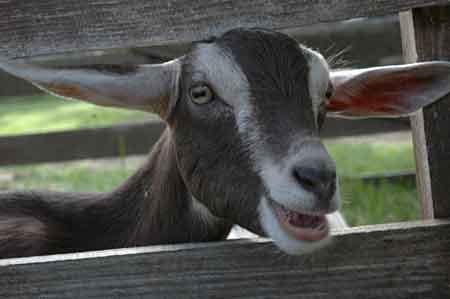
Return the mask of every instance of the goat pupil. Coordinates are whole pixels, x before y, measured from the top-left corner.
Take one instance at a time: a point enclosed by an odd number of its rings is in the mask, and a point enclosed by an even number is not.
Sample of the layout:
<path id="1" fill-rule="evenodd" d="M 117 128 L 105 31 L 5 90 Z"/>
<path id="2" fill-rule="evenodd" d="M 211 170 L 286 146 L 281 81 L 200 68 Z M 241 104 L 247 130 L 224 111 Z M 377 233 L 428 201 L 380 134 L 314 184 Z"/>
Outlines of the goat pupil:
<path id="1" fill-rule="evenodd" d="M 208 102 L 212 99 L 212 93 L 208 86 L 195 86 L 197 87 L 193 87 L 190 91 L 190 96 L 193 101 L 197 104 L 204 104 Z"/>
<path id="2" fill-rule="evenodd" d="M 193 91 L 193 96 L 196 98 L 206 97 L 207 95 L 207 93 L 205 89 L 199 89 L 201 90 L 196 89 L 198 90 Z"/>

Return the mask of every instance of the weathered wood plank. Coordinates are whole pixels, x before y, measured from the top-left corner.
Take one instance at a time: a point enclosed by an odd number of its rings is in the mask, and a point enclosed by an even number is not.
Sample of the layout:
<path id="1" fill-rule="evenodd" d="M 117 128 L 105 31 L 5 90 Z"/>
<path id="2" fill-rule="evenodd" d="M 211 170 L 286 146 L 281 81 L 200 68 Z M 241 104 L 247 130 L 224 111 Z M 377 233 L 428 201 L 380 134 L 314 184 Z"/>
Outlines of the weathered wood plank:
<path id="1" fill-rule="evenodd" d="M 0 55 L 12 57 L 23 57 L 93 49 L 104 49 L 155 45 L 196 40 L 221 33 L 236 26 L 254 26 L 270 28 L 278 30 L 290 30 L 315 23 L 336 21 L 359 17 L 374 16 L 391 14 L 417 7 L 448 4 L 448 0 L 319 0 L 312 1 L 306 0 L 295 1 L 291 0 L 241 0 L 221 1 L 159 0 L 151 1 L 129 0 L 125 1 L 115 0 L 111 1 L 101 0 L 94 1 L 50 0 L 31 1 L 21 0 L 1 0 L 0 5 Z"/>
<path id="2" fill-rule="evenodd" d="M 92 158 L 115 157 L 124 155 L 145 154 L 149 152 L 150 148 L 158 139 L 165 126 L 162 122 L 147 122 L 128 125 L 117 125 L 112 127 L 83 129 L 71 131 L 17 136 L 0 137 L 0 165 L 23 164 L 64 161 L 82 159 Z"/>
<path id="3" fill-rule="evenodd" d="M 434 221 L 425 223 L 408 223 L 356 228 L 345 232 L 336 233 L 335 240 L 331 246 L 314 254 L 301 257 L 286 257 L 268 241 L 261 239 L 253 241 L 231 241 L 218 243 L 147 247 L 55 256 L 0 260 L 0 297 L 5 298 L 137 298 L 333 298 L 409 298 L 450 298 L 449 278 L 450 272 L 450 221 Z"/>
<path id="4" fill-rule="evenodd" d="M 147 154 L 162 132 L 165 126 L 160 122 L 150 121 L 144 123 L 117 125 L 104 128 L 94 128 L 52 133 L 0 137 L 0 166 L 54 162 L 93 158 L 116 157 L 122 155 Z M 322 136 L 328 138 L 349 136 L 409 130 L 409 124 L 403 121 L 383 120 L 378 119 L 353 121 L 338 119 L 328 119 L 325 125 Z"/>
<path id="5" fill-rule="evenodd" d="M 422 199 L 423 207 L 423 214 L 425 218 L 450 218 L 450 199 L 448 195 L 448 187 L 450 180 L 450 96 L 447 96 L 437 103 L 429 106 L 412 119 L 412 124 L 415 149 L 419 191 Z M 401 14 L 401 20 L 404 49 L 407 62 L 434 60 L 450 60 L 450 50 L 448 46 L 450 42 L 450 6 L 415 9 Z"/>
<path id="6" fill-rule="evenodd" d="M 342 63 L 332 63 L 332 67 L 342 67 L 343 60 L 345 67 L 365 67 L 383 64 L 401 63 L 402 59 L 401 51 L 400 32 L 398 17 L 390 15 L 389 16 L 365 19 L 358 19 L 351 22 L 343 22 L 333 23 L 330 27 L 329 23 L 305 27 L 295 32 L 294 37 L 303 44 L 318 50 L 326 56 L 331 56 L 346 48 L 345 54 L 336 59 Z M 190 44 L 173 44 L 175 45 L 156 46 L 144 48 L 138 48 L 104 51 L 99 55 L 99 51 L 89 52 L 77 52 L 70 55 L 63 54 L 58 57 L 52 56 L 39 57 L 39 63 L 51 61 L 56 64 L 90 64 L 153 63 L 162 61 L 153 58 L 159 58 L 167 60 L 184 55 L 190 48 Z M 28 95 L 42 91 L 25 81 L 9 75 L 0 70 L 0 105 L 2 101 L 1 96 L 7 96 Z"/>

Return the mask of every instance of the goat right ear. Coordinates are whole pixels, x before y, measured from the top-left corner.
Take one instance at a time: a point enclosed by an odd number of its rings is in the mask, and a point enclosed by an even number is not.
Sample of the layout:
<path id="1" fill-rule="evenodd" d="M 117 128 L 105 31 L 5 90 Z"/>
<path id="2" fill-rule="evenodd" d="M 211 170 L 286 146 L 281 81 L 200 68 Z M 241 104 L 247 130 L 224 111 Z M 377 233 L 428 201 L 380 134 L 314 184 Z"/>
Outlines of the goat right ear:
<path id="1" fill-rule="evenodd" d="M 181 68 L 179 58 L 166 63 L 149 65 L 97 65 L 70 67 L 48 67 L 18 63 L 0 60 L 0 68 L 14 75 L 30 82 L 39 88 L 61 97 L 86 101 L 98 105 L 120 107 L 130 109 L 148 111 L 158 113 L 164 120 L 168 117 L 178 97 L 178 80 Z"/>
<path id="2" fill-rule="evenodd" d="M 425 106 L 441 98 L 450 92 L 450 62 L 436 61 L 402 65 L 338 71 L 332 71 L 331 76 L 334 91 L 327 105 L 328 115 L 332 117 L 357 118 L 380 117 L 394 117 L 410 115 Z"/>

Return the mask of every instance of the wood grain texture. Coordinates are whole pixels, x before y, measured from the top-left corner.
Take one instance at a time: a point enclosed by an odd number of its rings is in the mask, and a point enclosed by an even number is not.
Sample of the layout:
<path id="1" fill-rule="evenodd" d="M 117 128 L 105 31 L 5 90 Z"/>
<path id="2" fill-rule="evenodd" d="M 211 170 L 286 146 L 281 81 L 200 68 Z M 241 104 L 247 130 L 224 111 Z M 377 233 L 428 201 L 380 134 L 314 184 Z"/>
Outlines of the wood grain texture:
<path id="1" fill-rule="evenodd" d="M 126 155 L 147 154 L 158 139 L 165 127 L 162 122 L 150 121 L 141 123 L 116 125 L 109 127 L 84 129 L 61 132 L 47 133 L 0 137 L 0 166 L 54 162 L 93 158 L 116 157 L 124 154 Z M 385 120 L 380 119 L 360 120 L 328 119 L 321 135 L 325 138 L 332 138 L 401 131 L 409 131 L 409 124 L 403 121 L 389 119 Z"/>
<path id="2" fill-rule="evenodd" d="M 350 22 L 343 22 L 335 23 L 331 26 L 327 23 L 304 27 L 297 31 L 292 36 L 302 43 L 321 52 L 324 56 L 329 57 L 343 49 L 348 49 L 341 59 L 345 58 L 345 67 L 366 67 L 383 64 L 393 64 L 402 62 L 399 22 L 397 16 L 389 16 L 354 20 Z M 63 57 L 47 56 L 37 58 L 42 65 L 47 57 L 46 64 L 50 58 L 53 65 L 60 65 L 64 63 L 72 65 L 77 64 L 91 65 L 96 64 L 116 64 L 160 62 L 156 58 L 167 60 L 184 55 L 190 48 L 190 44 L 175 44 L 142 48 L 118 49 L 107 51 L 102 51 L 100 56 L 99 51 L 85 52 L 75 52 L 70 55 L 66 54 L 58 55 Z M 43 91 L 37 89 L 27 82 L 6 74 L 0 70 L 0 104 L 3 96 L 25 95 Z M 338 63 L 332 63 L 332 67 L 343 67 Z M 367 55 L 368 51 L 372 55 Z"/>
<path id="3" fill-rule="evenodd" d="M 0 0 L 0 55 L 11 57 L 23 57 L 95 49 L 103 49 L 166 44 L 191 41 L 222 33 L 226 30 L 240 26 L 255 26 L 288 31 L 300 27 L 322 22 L 330 22 L 359 17 L 374 16 L 391 14 L 417 7 L 448 4 L 448 0 L 308 0 L 238 0 L 224 1 L 156 0 L 152 1 L 132 0 L 98 0 L 92 1 L 52 0 L 29 1 L 25 0 Z"/>
<path id="4" fill-rule="evenodd" d="M 262 239 L 183 245 L 161 246 L 43 257 L 0 260 L 0 298 L 202 298 L 368 298 L 409 298 L 450 298 L 449 278 L 450 270 L 450 223 L 446 221 L 436 221 L 423 224 L 417 223 L 396 224 L 357 228 L 336 234 L 334 244 L 312 255 L 300 257 L 286 257 L 270 242 Z"/>
<path id="5" fill-rule="evenodd" d="M 419 191 L 422 199 L 423 207 L 423 214 L 425 218 L 450 218 L 450 198 L 447 193 L 450 179 L 450 96 L 446 96 L 438 102 L 425 108 L 416 116 L 412 118 L 412 124 L 415 149 Z M 450 6 L 415 9 L 406 13 L 401 14 L 401 19 L 404 50 L 407 62 L 435 60 L 450 60 L 450 15 Z"/>

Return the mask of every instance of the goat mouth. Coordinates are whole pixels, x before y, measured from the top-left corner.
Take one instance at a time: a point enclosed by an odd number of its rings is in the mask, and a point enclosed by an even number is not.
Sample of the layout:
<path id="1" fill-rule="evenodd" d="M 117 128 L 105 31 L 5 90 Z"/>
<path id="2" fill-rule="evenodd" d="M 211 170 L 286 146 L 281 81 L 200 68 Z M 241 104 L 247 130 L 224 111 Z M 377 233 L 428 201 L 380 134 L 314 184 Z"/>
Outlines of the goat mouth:
<path id="1" fill-rule="evenodd" d="M 313 215 L 291 210 L 273 200 L 268 200 L 274 212 L 279 223 L 285 232 L 297 240 L 304 241 L 319 241 L 327 237 L 329 233 L 329 226 L 327 221 L 325 215 Z"/>

